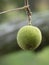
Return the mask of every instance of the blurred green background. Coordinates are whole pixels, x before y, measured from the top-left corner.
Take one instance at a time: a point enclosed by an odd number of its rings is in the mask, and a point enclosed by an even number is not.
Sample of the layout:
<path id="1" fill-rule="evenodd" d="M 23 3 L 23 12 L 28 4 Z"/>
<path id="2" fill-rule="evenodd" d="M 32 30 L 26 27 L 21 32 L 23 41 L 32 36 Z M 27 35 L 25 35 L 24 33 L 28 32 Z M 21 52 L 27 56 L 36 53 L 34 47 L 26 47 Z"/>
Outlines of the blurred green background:
<path id="1" fill-rule="evenodd" d="M 18 30 L 23 26 L 28 24 L 27 16 L 25 10 L 14 11 L 3 14 L 0 14 L 0 65 L 49 65 L 49 0 L 29 0 L 30 7 L 32 12 L 32 25 L 39 27 L 42 33 L 42 38 L 43 36 L 41 44 L 36 50 L 32 51 L 25 51 L 20 48 L 17 43 L 17 40 L 16 39 Z M 8 10 L 24 6 L 24 0 L 19 1 L 21 0 L 0 0 L 0 12 L 7 10 Z"/>

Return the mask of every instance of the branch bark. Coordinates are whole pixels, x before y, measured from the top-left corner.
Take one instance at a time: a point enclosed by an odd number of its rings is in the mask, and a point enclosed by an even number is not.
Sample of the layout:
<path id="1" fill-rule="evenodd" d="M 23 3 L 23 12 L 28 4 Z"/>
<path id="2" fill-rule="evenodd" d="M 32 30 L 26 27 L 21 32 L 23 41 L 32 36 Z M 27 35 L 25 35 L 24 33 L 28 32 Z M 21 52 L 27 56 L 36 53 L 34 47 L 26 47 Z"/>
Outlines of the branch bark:
<path id="1" fill-rule="evenodd" d="M 27 9 L 26 7 L 26 12 L 28 16 L 29 23 L 28 23 L 30 26 L 31 22 L 31 13 L 32 13 L 30 9 L 30 7 L 28 7 Z M 24 0 L 25 4 L 25 6 L 29 5 L 29 1 L 28 0 Z"/>

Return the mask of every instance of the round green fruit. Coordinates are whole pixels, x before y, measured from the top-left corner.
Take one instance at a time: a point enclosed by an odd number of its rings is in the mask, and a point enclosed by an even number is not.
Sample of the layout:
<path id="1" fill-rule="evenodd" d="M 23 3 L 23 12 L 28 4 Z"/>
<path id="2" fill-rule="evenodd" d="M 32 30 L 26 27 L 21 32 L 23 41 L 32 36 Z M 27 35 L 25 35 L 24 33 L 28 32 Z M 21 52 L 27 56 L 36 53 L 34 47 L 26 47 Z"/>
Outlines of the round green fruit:
<path id="1" fill-rule="evenodd" d="M 36 26 L 27 25 L 25 26 L 24 26 L 18 31 L 17 38 L 18 45 L 23 49 L 29 50 L 32 49 L 32 50 L 37 48 L 40 44 L 42 39 L 41 30 L 40 32 L 39 28 L 35 27 Z"/>

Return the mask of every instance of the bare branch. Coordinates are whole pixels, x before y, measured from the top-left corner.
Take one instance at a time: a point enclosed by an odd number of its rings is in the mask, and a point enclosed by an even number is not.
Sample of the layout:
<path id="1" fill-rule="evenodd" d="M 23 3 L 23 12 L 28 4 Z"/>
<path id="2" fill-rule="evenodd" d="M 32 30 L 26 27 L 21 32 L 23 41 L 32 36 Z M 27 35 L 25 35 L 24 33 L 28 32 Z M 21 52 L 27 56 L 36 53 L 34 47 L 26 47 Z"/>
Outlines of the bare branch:
<path id="1" fill-rule="evenodd" d="M 3 14 L 14 11 L 21 10 L 25 9 L 28 16 L 29 24 L 31 24 L 31 13 L 32 13 L 30 9 L 28 0 L 24 0 L 25 4 L 25 6 L 18 8 L 13 9 L 1 12 L 0 13 L 1 14 Z"/>
<path id="2" fill-rule="evenodd" d="M 1 12 L 0 13 L 1 14 L 3 14 L 14 11 L 21 10 L 25 9 L 29 7 L 29 5 L 22 7 L 9 10 Z"/>

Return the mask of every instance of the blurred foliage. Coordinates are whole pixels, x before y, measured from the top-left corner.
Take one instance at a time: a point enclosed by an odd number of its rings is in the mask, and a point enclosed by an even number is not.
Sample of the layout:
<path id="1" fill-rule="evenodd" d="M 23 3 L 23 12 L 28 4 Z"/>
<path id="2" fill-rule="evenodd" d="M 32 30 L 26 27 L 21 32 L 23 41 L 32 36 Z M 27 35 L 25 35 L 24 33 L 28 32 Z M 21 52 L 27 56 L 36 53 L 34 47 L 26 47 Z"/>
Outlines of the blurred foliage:
<path id="1" fill-rule="evenodd" d="M 2 12 L 5 4 L 7 3 L 3 0 L 0 0 L 0 12 Z M 3 15 L 0 15 L 0 22 L 2 22 L 2 19 L 3 21 L 6 16 L 5 14 L 1 14 Z"/>
<path id="2" fill-rule="evenodd" d="M 8 54 L 5 55 L 0 57 L 0 65 L 49 65 L 49 48 L 48 47 L 44 49 L 40 52 L 38 53 L 37 53 L 29 51 L 23 51 L 15 52 Z"/>

